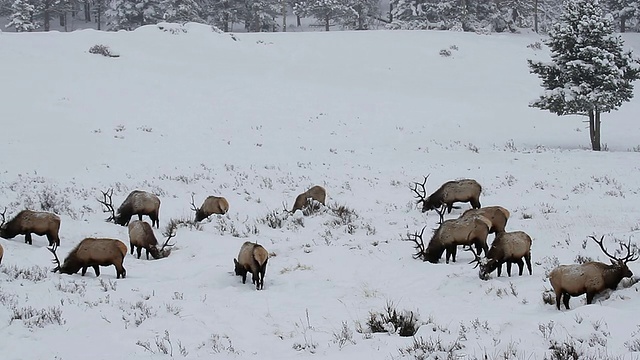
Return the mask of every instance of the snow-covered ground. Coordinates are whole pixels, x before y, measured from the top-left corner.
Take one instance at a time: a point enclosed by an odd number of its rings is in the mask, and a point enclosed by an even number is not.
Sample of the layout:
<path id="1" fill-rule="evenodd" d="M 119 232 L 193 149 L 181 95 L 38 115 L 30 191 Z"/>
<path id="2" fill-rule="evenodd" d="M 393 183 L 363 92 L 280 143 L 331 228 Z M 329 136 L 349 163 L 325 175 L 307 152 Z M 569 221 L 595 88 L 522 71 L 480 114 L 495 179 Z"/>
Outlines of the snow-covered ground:
<path id="1" fill-rule="evenodd" d="M 571 344 L 586 356 L 632 359 L 640 348 L 639 287 L 632 281 L 587 307 L 584 296 L 572 298 L 569 311 L 543 303 L 543 293 L 551 287 L 545 275 L 556 265 L 573 263 L 581 256 L 609 262 L 588 236 L 604 236 L 610 252 L 617 248 L 614 239 L 637 241 L 640 224 L 639 99 L 623 105 L 620 111 L 603 115 L 602 139 L 609 151 L 589 152 L 588 131 L 581 117 L 560 117 L 526 106 L 542 92 L 537 78 L 529 73 L 525 59 L 548 58 L 548 52 L 527 47 L 541 39 L 536 35 L 484 35 L 448 32 L 404 31 L 220 34 L 196 23 L 180 28 L 167 24 L 114 33 L 87 30 L 68 33 L 0 33 L 2 119 L 0 208 L 7 207 L 7 218 L 24 208 L 56 210 L 62 217 L 60 256 L 64 257 L 84 236 L 114 237 L 129 243 L 126 228 L 108 222 L 97 199 L 111 187 L 116 207 L 134 188 L 153 192 L 161 198 L 159 239 L 169 219 L 191 219 L 191 194 L 198 205 L 208 194 L 227 197 L 231 208 L 226 216 L 213 216 L 199 228 L 179 227 L 172 255 L 158 261 L 125 257 L 126 279 L 116 279 L 114 267 L 104 268 L 97 279 L 90 268 L 86 276 L 53 274 L 46 238 L 35 236 L 33 245 L 23 244 L 23 236 L 0 241 L 5 250 L 0 272 L 0 345 L 3 360 L 17 359 L 242 358 L 279 359 L 309 358 L 354 359 L 420 358 L 417 352 L 400 352 L 415 343 L 411 337 L 366 331 L 370 312 L 382 312 L 387 304 L 415 313 L 421 325 L 415 339 L 425 348 L 440 349 L 424 358 L 451 358 L 544 359 L 554 342 Z M 437 226 L 437 214 L 418 211 L 410 186 L 428 174 L 430 192 L 447 180 L 470 177 L 483 184 L 482 205 L 502 205 L 513 213 L 506 228 L 526 231 L 533 239 L 533 275 L 479 279 L 468 252 L 459 251 L 458 262 L 433 264 L 413 259 L 406 233 Z M 233 260 L 244 241 L 258 241 L 271 253 L 263 292 L 233 274 Z M 283 202 L 290 208 L 296 195 L 316 183 L 328 189 L 328 206 L 312 216 L 282 214 Z M 121 57 L 109 58 L 87 52 L 92 45 L 105 44 Z M 351 210 L 353 217 L 338 217 L 334 210 L 341 205 Z M 626 35 L 630 46 L 640 45 L 639 35 Z M 455 217 L 470 206 L 465 203 L 446 218 Z M 640 263 L 630 263 L 630 268 L 640 276 Z"/>

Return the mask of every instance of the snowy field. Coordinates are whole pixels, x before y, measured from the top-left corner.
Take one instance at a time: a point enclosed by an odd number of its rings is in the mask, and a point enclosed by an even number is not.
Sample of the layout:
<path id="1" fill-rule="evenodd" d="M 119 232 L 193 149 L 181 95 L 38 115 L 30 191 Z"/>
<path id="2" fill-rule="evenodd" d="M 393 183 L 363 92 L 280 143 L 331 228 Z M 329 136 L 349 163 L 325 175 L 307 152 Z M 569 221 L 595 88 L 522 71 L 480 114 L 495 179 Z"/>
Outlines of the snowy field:
<path id="1" fill-rule="evenodd" d="M 558 264 L 569 264 L 588 257 L 609 262 L 588 236 L 604 236 L 609 250 L 617 249 L 614 239 L 637 242 L 640 229 L 640 99 L 626 104 L 617 112 L 603 115 L 602 140 L 609 151 L 591 152 L 583 117 L 560 117 L 526 106 L 542 92 L 537 78 L 529 73 L 525 59 L 548 58 L 548 51 L 527 46 L 541 40 L 533 34 L 487 36 L 467 33 L 403 31 L 219 34 L 204 26 L 144 26 L 132 32 L 0 33 L 2 121 L 0 204 L 10 218 L 23 208 L 53 210 L 62 216 L 60 258 L 87 236 L 114 237 L 129 245 L 126 227 L 108 223 L 97 198 L 111 187 L 115 207 L 134 189 L 148 190 L 161 197 L 159 239 L 169 219 L 191 219 L 191 194 L 198 206 L 207 195 L 225 196 L 231 205 L 228 215 L 211 217 L 199 227 L 179 227 L 171 256 L 157 261 L 125 257 L 126 279 L 116 279 L 114 267 L 103 268 L 98 279 L 90 268 L 86 276 L 53 274 L 46 238 L 35 235 L 33 245 L 24 244 L 22 236 L 0 242 L 5 251 L 0 271 L 0 346 L 3 359 L 87 359 L 247 358 L 266 359 L 545 359 L 571 347 L 589 359 L 634 359 L 640 350 L 639 285 L 630 280 L 586 306 L 584 296 L 572 298 L 570 311 L 543 302 L 543 293 L 551 288 L 545 275 Z M 437 214 L 419 212 L 410 186 L 428 174 L 430 192 L 447 180 L 470 177 L 483 184 L 482 205 L 501 205 L 512 211 L 507 230 L 525 230 L 533 239 L 533 275 L 495 277 L 482 282 L 468 252 L 459 250 L 458 262 L 433 264 L 414 259 L 406 234 L 437 226 Z M 244 241 L 258 241 L 271 253 L 262 292 L 233 274 L 233 260 Z M 383 311 L 388 304 L 417 318 L 416 338 L 368 331 L 370 313 Z M 313 215 L 284 215 L 283 202 L 290 208 L 296 195 L 317 183 L 327 188 L 328 205 Z M 109 58 L 87 52 L 92 45 L 107 44 L 120 57 Z M 640 35 L 629 34 L 626 43 L 640 53 Z M 464 204 L 446 217 L 454 218 L 470 206 Z M 337 216 L 338 206 L 349 208 L 351 216 Z M 416 341 L 430 354 L 410 350 Z M 640 263 L 630 263 L 630 268 L 640 277 Z"/>

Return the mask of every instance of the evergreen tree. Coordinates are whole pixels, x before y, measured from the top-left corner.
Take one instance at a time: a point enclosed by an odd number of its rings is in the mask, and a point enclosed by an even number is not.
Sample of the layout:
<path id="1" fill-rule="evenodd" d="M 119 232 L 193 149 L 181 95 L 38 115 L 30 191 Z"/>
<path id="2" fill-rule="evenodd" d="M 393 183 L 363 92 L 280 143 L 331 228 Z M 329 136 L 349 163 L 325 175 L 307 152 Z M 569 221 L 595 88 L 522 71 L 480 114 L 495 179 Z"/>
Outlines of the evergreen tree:
<path id="1" fill-rule="evenodd" d="M 303 17 L 310 16 L 317 19 L 319 21 L 324 25 L 326 31 L 330 31 L 330 26 L 341 19 L 349 17 L 357 17 L 357 12 L 349 6 L 348 0 L 306 0 L 308 1 L 298 2 L 294 5 L 294 13 Z"/>
<path id="2" fill-rule="evenodd" d="M 191 22 L 204 22 L 201 17 L 202 9 L 199 3 L 195 0 L 166 0 L 162 5 L 164 12 L 163 19 L 168 22 L 182 23 Z"/>
<path id="3" fill-rule="evenodd" d="M 36 24 L 34 18 L 35 6 L 28 1 L 30 0 L 15 0 L 11 7 L 12 12 L 9 18 L 10 22 L 5 27 L 13 27 L 18 32 L 23 32 L 32 31 L 36 29 Z"/>
<path id="4" fill-rule="evenodd" d="M 597 0 L 567 0 L 559 22 L 553 26 L 545 43 L 551 50 L 551 62 L 546 62 L 527 60 L 531 71 L 542 79 L 542 85 L 545 90 L 543 95 L 529 105 L 558 115 L 577 114 L 588 116 L 592 149 L 598 152 L 601 148 L 600 137 L 601 112 L 607 113 L 620 107 L 623 102 L 628 101 L 633 97 L 633 81 L 640 78 L 640 62 L 632 55 L 631 51 L 625 52 L 623 48 L 623 41 L 619 35 L 615 35 L 612 22 L 609 17 L 604 17 Z"/>
<path id="5" fill-rule="evenodd" d="M 111 0 L 109 7 L 105 14 L 107 18 L 109 27 L 113 30 L 121 30 L 119 29 L 132 30 L 142 25 L 155 24 L 162 20 L 162 12 L 157 0 Z"/>

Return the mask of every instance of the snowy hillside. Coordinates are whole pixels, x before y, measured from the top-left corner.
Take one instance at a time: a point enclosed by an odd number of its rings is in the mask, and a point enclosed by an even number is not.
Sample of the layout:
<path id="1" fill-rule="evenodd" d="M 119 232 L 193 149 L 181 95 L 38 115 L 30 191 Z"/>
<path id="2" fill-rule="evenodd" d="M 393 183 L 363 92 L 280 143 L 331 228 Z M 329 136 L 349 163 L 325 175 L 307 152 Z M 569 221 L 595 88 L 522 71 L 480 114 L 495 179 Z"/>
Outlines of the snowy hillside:
<path id="1" fill-rule="evenodd" d="M 87 236 L 112 237 L 129 244 L 127 228 L 106 222 L 98 197 L 111 187 L 116 208 L 134 188 L 153 192 L 161 198 L 159 240 L 169 219 L 192 219 L 191 194 L 198 206 L 207 195 L 225 196 L 231 205 L 228 215 L 213 216 L 198 227 L 179 227 L 171 256 L 157 261 L 125 257 L 126 279 L 117 279 L 114 267 L 103 267 L 98 278 L 90 268 L 86 276 L 53 273 L 46 238 L 34 235 L 33 245 L 24 244 L 24 236 L 0 240 L 5 252 L 0 269 L 0 345 L 3 359 L 119 359 L 214 358 L 447 359 L 543 359 L 572 346 L 584 356 L 632 359 L 640 352 L 639 285 L 628 279 L 617 290 L 586 306 L 584 295 L 570 299 L 571 310 L 559 310 L 543 301 L 543 293 L 551 288 L 546 276 L 553 267 L 587 258 L 609 262 L 588 235 L 603 236 L 609 250 L 617 249 L 614 239 L 637 242 L 640 229 L 640 102 L 637 98 L 614 113 L 603 114 L 602 139 L 609 151 L 590 152 L 587 128 L 580 117 L 559 117 L 526 106 L 542 92 L 537 78 L 529 73 L 525 59 L 548 58 L 548 52 L 527 46 L 541 40 L 538 35 L 481 35 L 465 33 L 404 31 L 220 34 L 201 24 L 145 26 L 132 32 L 0 33 L 2 121 L 0 210 L 7 206 L 7 220 L 23 208 L 53 210 L 62 216 L 60 258 Z M 526 231 L 533 239 L 533 275 L 495 277 L 483 282 L 470 264 L 473 255 L 459 249 L 457 262 L 433 264 L 413 259 L 413 246 L 402 239 L 426 225 L 425 243 L 439 217 L 418 210 L 410 186 L 430 173 L 428 191 L 449 180 L 470 177 L 483 184 L 482 205 L 502 205 L 512 212 L 506 229 Z M 257 241 L 271 253 L 262 292 L 233 274 L 233 260 L 244 241 Z M 389 303 L 399 311 L 411 311 L 420 326 L 414 338 L 368 331 L 371 312 L 382 312 Z M 310 216 L 283 213 L 283 203 L 290 209 L 296 195 L 317 184 L 327 188 L 328 205 Z M 88 52 L 93 45 L 104 44 L 120 57 L 108 58 Z M 640 37 L 628 34 L 628 44 L 640 52 Z M 463 204 L 446 217 L 455 218 L 470 206 Z M 640 277 L 640 261 L 628 266 Z M 415 342 L 430 355 L 410 350 Z"/>

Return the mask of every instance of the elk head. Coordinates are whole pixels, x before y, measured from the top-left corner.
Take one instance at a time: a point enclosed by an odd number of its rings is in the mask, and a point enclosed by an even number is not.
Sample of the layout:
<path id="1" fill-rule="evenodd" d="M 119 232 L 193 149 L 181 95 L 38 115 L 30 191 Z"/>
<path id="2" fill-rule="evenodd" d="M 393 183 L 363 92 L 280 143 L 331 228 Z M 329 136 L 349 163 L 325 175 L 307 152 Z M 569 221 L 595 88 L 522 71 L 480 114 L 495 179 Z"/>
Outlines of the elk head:
<path id="1" fill-rule="evenodd" d="M 422 208 L 421 210 L 423 213 L 434 209 L 439 216 L 439 225 L 444 221 L 444 213 L 446 206 L 445 204 L 438 204 L 438 206 L 431 201 L 429 196 L 427 196 L 426 185 L 428 178 L 430 175 L 429 173 L 424 179 L 422 183 L 414 182 L 414 186 L 410 189 L 415 193 L 416 202 L 418 205 L 422 203 Z"/>
<path id="2" fill-rule="evenodd" d="M 631 240 L 626 244 L 620 242 L 620 250 L 622 251 L 626 250 L 626 255 L 623 257 L 617 257 L 612 255 L 608 253 L 603 244 L 604 235 L 598 240 L 593 236 L 589 236 L 589 238 L 593 239 L 599 246 L 602 251 L 606 256 L 610 258 L 611 264 L 615 267 L 621 270 L 623 277 L 630 277 L 634 275 L 628 267 L 626 263 L 638 260 L 639 256 L 635 248 L 633 251 L 631 248 Z"/>
<path id="3" fill-rule="evenodd" d="M 471 245 L 469 245 L 464 247 L 464 250 L 469 251 L 474 255 L 474 260 L 470 261 L 469 264 L 475 264 L 474 269 L 479 267 L 479 271 L 478 275 L 481 280 L 488 280 L 490 271 L 488 271 L 487 266 L 487 258 L 481 258 L 476 252 Z"/>

